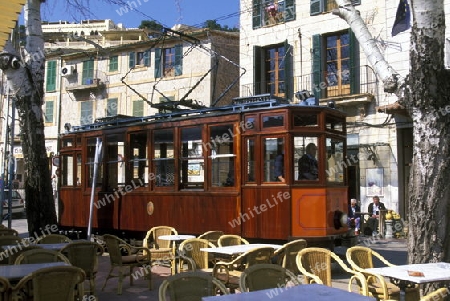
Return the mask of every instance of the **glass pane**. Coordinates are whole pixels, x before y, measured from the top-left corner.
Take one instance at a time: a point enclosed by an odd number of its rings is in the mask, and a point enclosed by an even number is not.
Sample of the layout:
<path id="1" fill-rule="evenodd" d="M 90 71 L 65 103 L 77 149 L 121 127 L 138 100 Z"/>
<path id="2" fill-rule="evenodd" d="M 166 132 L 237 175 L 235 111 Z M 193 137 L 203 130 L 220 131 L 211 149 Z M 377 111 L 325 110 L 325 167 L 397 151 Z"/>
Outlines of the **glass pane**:
<path id="1" fill-rule="evenodd" d="M 62 173 L 61 178 L 62 182 L 61 185 L 64 186 L 73 186 L 73 175 L 74 177 L 73 170 L 73 156 L 71 155 L 62 155 Z"/>
<path id="2" fill-rule="evenodd" d="M 332 130 L 339 131 L 343 131 L 343 120 L 330 116 L 327 115 L 326 118 L 326 128 Z"/>
<path id="3" fill-rule="evenodd" d="M 272 127 L 283 126 L 284 124 L 284 116 L 280 115 L 276 116 L 265 116 L 262 118 L 263 128 Z"/>
<path id="4" fill-rule="evenodd" d="M 272 182 L 279 181 L 278 176 L 280 175 L 275 173 L 281 172 L 275 168 L 277 162 L 277 169 L 281 168 L 282 175 L 284 175 L 284 159 L 280 164 L 280 155 L 284 157 L 284 138 L 263 138 L 262 143 L 263 141 L 263 160 L 264 164 L 263 169 L 263 182 Z"/>
<path id="5" fill-rule="evenodd" d="M 129 159 L 128 163 L 132 172 L 131 177 L 134 184 L 134 187 L 143 186 L 148 184 L 148 173 L 149 175 L 147 156 L 147 132 L 131 133 L 130 136 L 130 148 Z"/>
<path id="6" fill-rule="evenodd" d="M 344 160 L 344 142 L 333 138 L 326 138 L 327 158 L 327 164 L 326 175 L 327 181 L 332 182 L 344 183 L 344 173 L 347 166 Z"/>
<path id="7" fill-rule="evenodd" d="M 196 127 L 192 128 L 186 128 L 182 129 L 181 134 L 182 147 L 181 150 L 181 168 L 180 172 L 181 182 L 181 188 L 185 189 L 194 188 L 203 189 L 204 185 L 204 167 L 203 150 L 204 146 L 201 139 L 202 129 L 201 127 Z"/>
<path id="8" fill-rule="evenodd" d="M 92 187 L 93 180 L 94 174 L 95 150 L 96 151 L 96 137 L 87 139 L 87 153 L 86 170 L 87 174 L 86 179 L 88 179 L 88 187 Z M 99 164 L 98 169 L 98 170 L 95 187 L 100 188 L 101 188 L 102 184 L 103 174 L 103 170 Z"/>
<path id="9" fill-rule="evenodd" d="M 294 166 L 294 179 L 303 180 L 318 180 L 318 175 L 319 165 L 317 159 L 317 153 L 318 137 L 294 137 L 294 162 L 298 162 Z"/>
<path id="10" fill-rule="evenodd" d="M 174 186 L 175 180 L 174 148 L 174 138 L 172 129 L 165 130 L 158 130 L 154 132 L 154 150 L 153 159 L 155 171 L 155 185 L 158 187 L 170 186 Z"/>
<path id="11" fill-rule="evenodd" d="M 235 185 L 235 170 L 234 165 L 235 159 L 235 155 L 233 151 L 233 138 L 235 135 L 233 131 L 233 125 L 212 126 L 210 134 L 211 140 L 207 147 L 212 151 L 210 156 L 212 169 L 211 184 L 214 187 L 230 187 Z"/>
<path id="12" fill-rule="evenodd" d="M 116 189 L 120 186 L 125 186 L 125 173 L 126 169 L 124 165 L 124 146 L 123 135 L 112 135 L 107 137 L 107 142 L 105 147 L 106 163 L 106 173 L 108 180 L 106 189 L 109 191 Z"/>
<path id="13" fill-rule="evenodd" d="M 293 118 L 294 118 L 294 126 L 297 127 L 297 126 L 304 127 L 311 127 L 318 126 L 318 116 L 315 114 L 308 114 L 296 113 Z"/>
<path id="14" fill-rule="evenodd" d="M 255 182 L 255 143 L 254 139 L 249 139 L 248 138 L 246 147 L 247 159 L 247 168 L 246 181 L 249 182 Z"/>
<path id="15" fill-rule="evenodd" d="M 81 186 L 82 177 L 81 168 L 82 167 L 81 162 L 82 162 L 81 158 L 81 154 L 77 154 L 77 161 L 76 170 L 77 168 L 76 175 L 76 186 Z"/>

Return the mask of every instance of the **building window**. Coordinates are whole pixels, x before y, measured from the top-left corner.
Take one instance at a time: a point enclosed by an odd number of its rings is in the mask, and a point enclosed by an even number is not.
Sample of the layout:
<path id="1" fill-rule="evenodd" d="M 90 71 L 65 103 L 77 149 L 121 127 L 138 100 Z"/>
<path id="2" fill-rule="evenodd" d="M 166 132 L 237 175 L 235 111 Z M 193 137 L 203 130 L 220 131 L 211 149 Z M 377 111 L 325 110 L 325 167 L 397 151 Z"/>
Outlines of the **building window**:
<path id="1" fill-rule="evenodd" d="M 56 71 L 57 63 L 56 61 L 49 61 L 47 62 L 46 79 L 46 91 L 48 92 L 57 90 L 56 89 L 56 79 L 57 75 Z"/>
<path id="2" fill-rule="evenodd" d="M 280 97 L 289 97 L 292 85 L 290 80 L 292 77 L 290 65 L 291 59 L 291 48 L 289 44 L 286 43 L 264 47 L 255 46 L 254 52 L 254 72 L 255 76 L 254 83 L 255 81 L 254 94 L 270 93 L 272 95 Z"/>
<path id="3" fill-rule="evenodd" d="M 111 98 L 107 100 L 106 116 L 108 117 L 111 116 L 116 116 L 117 114 L 118 98 Z"/>
<path id="4" fill-rule="evenodd" d="M 136 67 L 137 66 L 150 66 L 150 52 L 148 49 L 147 51 L 135 52 L 130 52 L 129 55 L 129 67 L 132 68 Z"/>
<path id="5" fill-rule="evenodd" d="M 93 84 L 94 72 L 94 62 L 93 60 L 83 61 L 82 81 L 83 86 L 84 85 L 88 85 Z"/>
<path id="6" fill-rule="evenodd" d="M 111 56 L 109 60 L 109 70 L 110 72 L 117 71 L 118 71 L 118 56 Z"/>
<path id="7" fill-rule="evenodd" d="M 335 1 L 336 0 L 310 0 L 310 15 L 317 15 L 322 13 L 329 12 L 334 9 L 339 7 L 338 6 Z M 351 0 L 351 2 L 355 7 L 355 5 L 359 5 L 361 4 L 361 0 Z"/>
<path id="8" fill-rule="evenodd" d="M 351 31 L 347 31 L 323 35 L 314 35 L 313 38 L 313 93 L 317 98 L 324 98 L 359 93 L 359 47 L 356 39 Z"/>
<path id="9" fill-rule="evenodd" d="M 142 100 L 135 100 L 132 105 L 133 109 L 132 115 L 137 117 L 141 117 L 144 116 L 144 101 Z"/>
<path id="10" fill-rule="evenodd" d="M 295 20 L 295 0 L 253 0 L 253 28 L 257 28 L 275 24 L 282 23 L 289 21 Z"/>
<path id="11" fill-rule="evenodd" d="M 81 103 L 81 108 L 80 121 L 80 125 L 90 124 L 93 123 L 93 102 L 91 101 L 84 101 L 82 102 Z"/>
<path id="12" fill-rule="evenodd" d="M 45 123 L 53 123 L 54 113 L 54 101 L 45 101 Z"/>
<path id="13" fill-rule="evenodd" d="M 182 45 L 176 45 L 175 47 L 169 48 L 159 48 L 155 49 L 155 78 L 165 77 L 169 77 L 178 76 L 182 74 L 182 64 L 183 50 Z"/>

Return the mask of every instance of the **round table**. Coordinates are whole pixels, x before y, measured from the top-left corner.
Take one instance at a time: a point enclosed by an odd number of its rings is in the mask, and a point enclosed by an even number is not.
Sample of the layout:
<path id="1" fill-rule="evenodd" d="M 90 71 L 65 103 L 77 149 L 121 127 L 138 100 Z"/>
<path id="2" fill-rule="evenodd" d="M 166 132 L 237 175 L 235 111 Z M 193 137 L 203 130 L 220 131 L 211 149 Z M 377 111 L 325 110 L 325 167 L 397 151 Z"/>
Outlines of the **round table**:
<path id="1" fill-rule="evenodd" d="M 175 274 L 178 273 L 178 265 L 176 262 L 177 257 L 179 260 L 179 256 L 177 256 L 177 254 L 176 250 L 178 246 L 178 242 L 185 241 L 183 240 L 189 239 L 197 237 L 193 235 L 181 235 L 175 234 L 177 235 L 162 235 L 158 236 L 158 239 L 165 240 L 175 241 L 176 247 L 174 244 L 173 249 L 174 247 L 173 253 L 175 256 Z"/>

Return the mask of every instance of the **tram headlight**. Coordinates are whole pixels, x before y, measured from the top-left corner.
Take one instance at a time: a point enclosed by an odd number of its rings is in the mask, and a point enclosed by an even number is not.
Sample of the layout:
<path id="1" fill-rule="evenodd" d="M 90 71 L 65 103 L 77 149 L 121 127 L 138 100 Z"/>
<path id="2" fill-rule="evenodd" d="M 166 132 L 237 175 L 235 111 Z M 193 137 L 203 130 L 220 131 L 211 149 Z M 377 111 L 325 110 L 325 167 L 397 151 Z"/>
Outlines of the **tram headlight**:
<path id="1" fill-rule="evenodd" d="M 334 225 L 335 229 L 339 229 L 347 224 L 348 215 L 345 213 L 339 210 L 336 210 L 334 213 Z"/>

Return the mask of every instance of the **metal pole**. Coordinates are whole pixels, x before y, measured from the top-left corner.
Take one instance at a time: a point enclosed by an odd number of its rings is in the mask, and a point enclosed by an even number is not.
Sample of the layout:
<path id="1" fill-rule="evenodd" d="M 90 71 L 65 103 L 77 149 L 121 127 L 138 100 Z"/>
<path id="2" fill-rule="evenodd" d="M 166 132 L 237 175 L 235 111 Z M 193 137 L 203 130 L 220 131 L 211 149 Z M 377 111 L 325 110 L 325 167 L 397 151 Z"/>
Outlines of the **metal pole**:
<path id="1" fill-rule="evenodd" d="M 102 142 L 100 138 L 96 138 L 96 148 L 94 162 L 94 171 L 93 175 L 91 191 L 90 203 L 89 224 L 88 222 L 87 237 L 88 241 L 92 240 L 91 239 L 92 221 L 93 209 L 94 205 L 95 189 L 96 181 L 97 179 L 99 162 L 101 161 L 102 153 Z"/>
<path id="2" fill-rule="evenodd" d="M 9 180 L 8 187 L 9 185 L 8 207 L 8 228 L 12 228 L 12 191 L 13 185 L 12 185 L 14 178 L 15 171 L 14 165 L 15 163 L 13 153 L 14 155 L 14 138 L 15 116 L 15 99 L 14 97 L 11 101 L 11 115 L 10 138 L 10 151 L 8 164 L 9 170 Z"/>
<path id="3" fill-rule="evenodd" d="M 7 98 L 6 99 L 6 111 L 4 110 L 5 117 L 5 121 L 4 132 L 5 133 L 4 142 L 3 153 L 4 151 L 3 166 L 3 171 L 1 175 L 1 179 L 0 179 L 2 186 L 1 184 L 0 205 L 1 203 L 0 210 L 0 215 L 3 222 L 4 211 L 3 213 L 3 204 L 6 199 L 4 195 L 6 183 L 7 183 L 8 175 L 7 177 L 8 170 L 7 166 L 8 152 L 7 147 L 9 139 L 9 124 L 8 126 L 9 118 L 9 91 L 8 84 L 7 84 L 5 89 Z"/>

